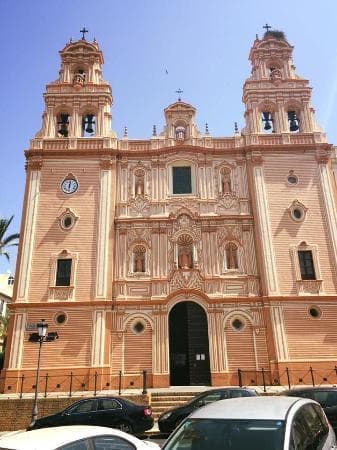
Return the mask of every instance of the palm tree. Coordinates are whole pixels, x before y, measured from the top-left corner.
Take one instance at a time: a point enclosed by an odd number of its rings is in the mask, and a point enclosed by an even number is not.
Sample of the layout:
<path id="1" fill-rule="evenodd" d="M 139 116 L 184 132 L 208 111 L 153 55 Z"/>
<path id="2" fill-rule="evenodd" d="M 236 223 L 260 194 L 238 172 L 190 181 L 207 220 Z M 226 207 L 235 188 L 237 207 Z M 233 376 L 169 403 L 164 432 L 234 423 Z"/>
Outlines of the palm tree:
<path id="1" fill-rule="evenodd" d="M 7 258 L 8 262 L 10 258 L 7 248 L 13 246 L 18 246 L 18 242 L 17 241 L 19 238 L 19 234 L 17 233 L 6 236 L 5 235 L 12 221 L 14 216 L 11 216 L 10 219 L 3 219 L 5 218 L 0 219 L 0 256 L 3 255 Z"/>

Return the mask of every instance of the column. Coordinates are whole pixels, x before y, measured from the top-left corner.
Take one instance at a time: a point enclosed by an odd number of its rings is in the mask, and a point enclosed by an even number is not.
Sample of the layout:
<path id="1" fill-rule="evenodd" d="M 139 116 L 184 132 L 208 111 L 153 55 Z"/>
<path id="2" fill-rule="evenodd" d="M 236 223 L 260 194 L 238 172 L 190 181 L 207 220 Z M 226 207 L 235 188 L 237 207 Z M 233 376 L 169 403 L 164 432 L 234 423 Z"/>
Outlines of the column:
<path id="1" fill-rule="evenodd" d="M 22 355 L 24 339 L 24 333 L 26 325 L 26 313 L 16 313 L 14 319 L 14 324 L 11 345 L 11 349 L 8 369 L 17 369 L 21 368 L 22 362 Z"/>
<path id="2" fill-rule="evenodd" d="M 106 314 L 104 310 L 97 310 L 93 312 L 93 327 L 92 350 L 92 359 L 91 366 L 102 366 L 104 363 L 104 351 L 105 329 L 105 324 Z"/>
<path id="3" fill-rule="evenodd" d="M 264 268 L 266 295 L 278 295 L 279 291 L 277 273 L 276 264 L 273 246 L 273 241 L 270 223 L 267 193 L 264 178 L 264 172 L 262 164 L 263 163 L 261 154 L 258 152 L 252 152 L 251 159 L 253 166 L 253 180 L 254 186 L 258 228 L 257 229 L 261 246 L 262 256 Z"/>
<path id="4" fill-rule="evenodd" d="M 332 255 L 334 259 L 334 266 L 337 267 L 337 214 L 334 199 L 333 192 L 333 188 L 331 184 L 330 172 L 328 170 L 327 164 L 330 160 L 330 155 L 326 152 L 318 152 L 317 159 L 318 159 L 321 188 L 325 211 L 325 215 L 327 222 L 330 238 L 331 245 Z"/>
<path id="5" fill-rule="evenodd" d="M 97 262 L 96 285 L 96 297 L 102 298 L 106 298 L 107 292 L 107 275 L 109 263 L 108 261 L 109 241 L 110 214 L 111 192 L 111 170 L 113 162 L 109 159 L 101 161 L 100 180 L 100 192 L 99 215 L 97 242 Z"/>
<path id="6" fill-rule="evenodd" d="M 21 244 L 20 255 L 21 259 L 20 264 L 18 286 L 17 297 L 17 301 L 22 302 L 28 301 L 28 293 L 34 245 L 35 233 L 35 228 L 39 197 L 40 182 L 41 174 L 42 160 L 28 160 L 28 175 L 29 179 L 28 188 L 28 192 L 25 205 L 24 229 L 23 236 L 20 237 Z"/>

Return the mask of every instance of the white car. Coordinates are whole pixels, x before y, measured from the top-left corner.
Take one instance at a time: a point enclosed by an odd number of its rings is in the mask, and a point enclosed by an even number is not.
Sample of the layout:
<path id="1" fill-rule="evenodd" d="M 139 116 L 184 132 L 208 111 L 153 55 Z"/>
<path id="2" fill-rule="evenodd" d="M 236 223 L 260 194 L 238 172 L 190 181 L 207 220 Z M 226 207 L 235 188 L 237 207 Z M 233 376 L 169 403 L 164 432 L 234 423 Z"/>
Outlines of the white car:
<path id="1" fill-rule="evenodd" d="M 147 441 L 143 441 L 131 435 L 115 429 L 96 426 L 75 426 L 65 426 L 45 428 L 29 431 L 20 431 L 8 433 L 0 437 L 0 450 L 160 450 L 159 445 L 153 442 Z"/>
<path id="2" fill-rule="evenodd" d="M 317 402 L 307 399 L 293 397 L 271 396 L 264 397 L 251 397 L 221 400 L 198 409 L 185 419 L 173 433 L 162 448 L 164 450 L 243 450 L 328 450 L 337 449 L 335 434 L 321 407 Z"/>

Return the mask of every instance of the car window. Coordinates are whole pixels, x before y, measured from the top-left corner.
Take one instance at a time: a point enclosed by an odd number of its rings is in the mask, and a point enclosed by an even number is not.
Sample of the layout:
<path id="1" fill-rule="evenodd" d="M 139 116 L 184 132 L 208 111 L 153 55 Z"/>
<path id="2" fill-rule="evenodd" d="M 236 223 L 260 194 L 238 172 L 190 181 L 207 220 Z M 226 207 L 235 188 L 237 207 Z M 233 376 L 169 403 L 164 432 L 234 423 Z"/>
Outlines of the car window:
<path id="1" fill-rule="evenodd" d="M 323 427 L 326 431 L 328 434 L 329 430 L 329 426 L 328 421 L 322 409 L 319 405 L 315 404 L 313 404 L 313 407 L 321 421 L 323 425 Z"/>
<path id="2" fill-rule="evenodd" d="M 96 404 L 97 404 L 96 400 L 86 400 L 76 405 L 72 408 L 67 411 L 71 414 L 84 413 L 94 411 L 96 410 Z"/>
<path id="3" fill-rule="evenodd" d="M 131 443 L 124 439 L 117 436 L 101 436 L 93 438 L 94 448 L 96 450 L 136 450 L 136 447 Z"/>
<path id="4" fill-rule="evenodd" d="M 98 410 L 108 410 L 117 409 L 121 409 L 121 405 L 114 399 L 99 399 L 98 404 Z"/>
<path id="5" fill-rule="evenodd" d="M 220 400 L 221 398 L 225 398 L 227 397 L 222 397 L 221 392 L 212 392 L 201 399 L 202 403 L 205 405 L 209 403 L 211 403 Z"/>
<path id="6" fill-rule="evenodd" d="M 236 390 L 231 390 L 231 397 L 233 398 L 242 397 L 246 397 L 251 396 L 251 393 L 247 391 L 243 390 L 238 390 L 238 389 Z"/>
<path id="7" fill-rule="evenodd" d="M 337 404 L 337 392 L 321 391 L 316 391 L 315 393 L 314 391 L 313 399 L 319 403 L 320 403 L 322 407 L 327 407 L 336 406 Z"/>
<path id="8" fill-rule="evenodd" d="M 291 428 L 291 432 L 289 450 L 313 450 L 311 437 L 308 434 L 308 430 L 306 429 L 306 425 L 302 415 L 303 414 L 297 413 L 292 423 Z"/>
<path id="9" fill-rule="evenodd" d="M 87 450 L 91 449 L 89 439 L 84 439 L 82 440 L 70 443 L 58 448 L 57 450 Z"/>

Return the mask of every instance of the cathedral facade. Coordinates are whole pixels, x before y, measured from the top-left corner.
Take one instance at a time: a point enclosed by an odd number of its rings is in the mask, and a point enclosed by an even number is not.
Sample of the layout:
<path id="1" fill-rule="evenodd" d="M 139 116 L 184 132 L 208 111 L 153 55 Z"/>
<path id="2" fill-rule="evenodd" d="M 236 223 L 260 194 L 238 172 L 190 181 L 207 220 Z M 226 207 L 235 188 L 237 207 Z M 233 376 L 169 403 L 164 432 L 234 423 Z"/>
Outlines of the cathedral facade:
<path id="1" fill-rule="evenodd" d="M 286 384 L 286 374 L 293 370 L 304 378 L 311 367 L 327 377 L 337 362 L 337 276 L 337 221 L 330 145 L 315 120 L 308 81 L 296 74 L 292 59 L 292 47 L 281 32 L 267 31 L 262 39 L 256 38 L 250 51 L 251 74 L 244 84 L 245 127 L 230 137 L 217 137 L 198 131 L 195 121 L 196 109 L 180 99 L 164 109 L 165 126 L 148 139 L 140 140 L 129 139 L 127 132 L 119 140 L 112 131 L 110 109 L 113 102 L 111 88 L 102 78 L 103 56 L 96 41 L 91 43 L 83 39 L 67 44 L 61 52 L 59 79 L 47 85 L 42 127 L 26 150 L 27 174 L 21 234 L 2 390 L 19 390 L 22 377 L 32 377 L 36 368 L 38 345 L 29 341 L 29 335 L 41 319 L 47 320 L 49 330 L 58 332 L 59 339 L 44 345 L 41 366 L 42 376 L 48 373 L 50 388 L 63 387 L 62 380 L 71 373 L 81 386 L 92 386 L 93 375 L 100 387 L 140 387 L 145 373 L 149 387 L 164 387 L 178 385 L 238 385 L 241 370 L 256 381 L 261 371 L 270 377 L 269 383 Z M 32 383 L 28 383 L 23 390 L 32 390 Z"/>

